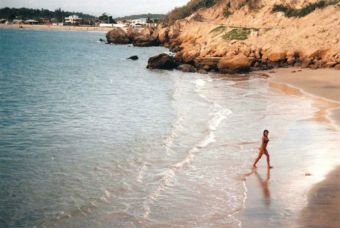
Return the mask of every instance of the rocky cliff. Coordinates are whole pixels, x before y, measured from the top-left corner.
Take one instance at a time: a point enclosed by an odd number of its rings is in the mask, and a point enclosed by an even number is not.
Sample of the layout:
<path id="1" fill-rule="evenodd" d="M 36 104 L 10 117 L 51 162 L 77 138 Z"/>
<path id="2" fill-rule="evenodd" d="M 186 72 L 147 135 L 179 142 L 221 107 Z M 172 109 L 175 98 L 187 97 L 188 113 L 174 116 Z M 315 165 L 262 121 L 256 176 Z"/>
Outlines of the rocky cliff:
<path id="1" fill-rule="evenodd" d="M 198 70 L 225 72 L 237 72 L 285 66 L 297 66 L 313 68 L 328 67 L 334 67 L 340 70 L 340 0 L 275 0 L 215 0 L 212 6 L 200 8 L 187 17 L 176 21 L 170 25 L 161 25 L 153 31 L 152 36 L 159 43 L 169 48 L 176 53 L 174 59 L 177 64 L 190 64 Z"/>

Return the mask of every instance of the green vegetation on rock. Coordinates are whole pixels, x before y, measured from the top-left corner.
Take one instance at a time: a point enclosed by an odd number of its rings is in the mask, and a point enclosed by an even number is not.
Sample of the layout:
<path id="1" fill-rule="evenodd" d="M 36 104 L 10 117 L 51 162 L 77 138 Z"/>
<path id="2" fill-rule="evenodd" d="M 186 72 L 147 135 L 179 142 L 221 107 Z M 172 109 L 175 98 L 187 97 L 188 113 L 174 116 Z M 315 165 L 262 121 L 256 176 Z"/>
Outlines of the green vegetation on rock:
<path id="1" fill-rule="evenodd" d="M 223 13 L 224 17 L 228 18 L 231 14 L 232 16 L 232 12 L 230 12 L 228 7 L 226 7 L 223 9 Z"/>
<path id="2" fill-rule="evenodd" d="M 216 27 L 209 32 L 210 33 L 218 33 L 222 32 L 227 28 L 223 25 L 220 25 Z"/>
<path id="3" fill-rule="evenodd" d="M 222 37 L 223 39 L 228 40 L 246 40 L 250 34 L 251 33 L 251 29 L 249 28 L 234 28 L 230 31 L 225 33 Z"/>
<path id="4" fill-rule="evenodd" d="M 314 3 L 310 3 L 304 7 L 300 9 L 297 9 L 291 8 L 288 6 L 280 4 L 275 4 L 273 7 L 272 12 L 282 12 L 288 17 L 303 17 L 309 14 L 317 9 L 321 9 L 326 7 L 330 5 L 335 5 L 339 3 L 340 1 L 340 0 L 321 0 Z"/>

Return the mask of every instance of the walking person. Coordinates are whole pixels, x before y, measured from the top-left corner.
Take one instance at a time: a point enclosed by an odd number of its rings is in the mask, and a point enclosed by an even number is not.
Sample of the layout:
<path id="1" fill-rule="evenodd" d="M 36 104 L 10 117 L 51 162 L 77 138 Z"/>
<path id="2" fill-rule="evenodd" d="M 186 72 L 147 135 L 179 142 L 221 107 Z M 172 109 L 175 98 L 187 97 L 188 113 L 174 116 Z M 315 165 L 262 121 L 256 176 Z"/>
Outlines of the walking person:
<path id="1" fill-rule="evenodd" d="M 262 139 L 261 147 L 259 149 L 259 153 L 257 157 L 254 162 L 253 167 L 253 168 L 257 168 L 256 165 L 259 160 L 260 160 L 264 153 L 265 157 L 266 155 L 267 161 L 267 167 L 268 169 L 273 168 L 270 164 L 270 156 L 268 152 L 267 147 L 269 141 L 268 134 L 269 136 L 269 132 L 268 130 L 264 130 L 263 134 Z"/>

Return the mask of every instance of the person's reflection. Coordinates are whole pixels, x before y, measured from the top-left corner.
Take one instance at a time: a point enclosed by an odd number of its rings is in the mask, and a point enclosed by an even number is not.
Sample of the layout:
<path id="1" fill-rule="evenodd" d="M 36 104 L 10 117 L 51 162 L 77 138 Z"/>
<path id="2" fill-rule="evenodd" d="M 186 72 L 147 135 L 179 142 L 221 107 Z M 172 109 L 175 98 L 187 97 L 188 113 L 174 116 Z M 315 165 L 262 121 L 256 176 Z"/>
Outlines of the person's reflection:
<path id="1" fill-rule="evenodd" d="M 270 195 L 269 185 L 270 173 L 270 169 L 267 169 L 266 178 L 267 179 L 264 179 L 258 174 L 256 170 L 255 169 L 254 173 L 257 178 L 262 189 L 264 200 L 264 204 L 267 206 L 269 206 L 271 202 Z"/>

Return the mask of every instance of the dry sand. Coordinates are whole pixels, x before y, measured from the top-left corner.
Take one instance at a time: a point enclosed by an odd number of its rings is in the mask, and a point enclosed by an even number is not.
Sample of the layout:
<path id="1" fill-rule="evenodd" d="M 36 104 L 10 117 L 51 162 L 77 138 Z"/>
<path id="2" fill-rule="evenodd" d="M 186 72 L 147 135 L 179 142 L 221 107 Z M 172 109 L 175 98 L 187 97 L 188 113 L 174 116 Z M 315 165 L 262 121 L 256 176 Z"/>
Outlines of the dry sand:
<path id="1" fill-rule="evenodd" d="M 1 28 L 14 29 L 20 29 L 47 30 L 51 30 L 70 31 L 89 31 L 106 32 L 112 30 L 112 28 L 97 27 L 89 26 L 64 26 L 44 25 L 33 25 L 21 24 L 23 25 L 15 24 L 7 24 L 9 25 L 4 24 L 0 24 L 0 30 Z"/>

